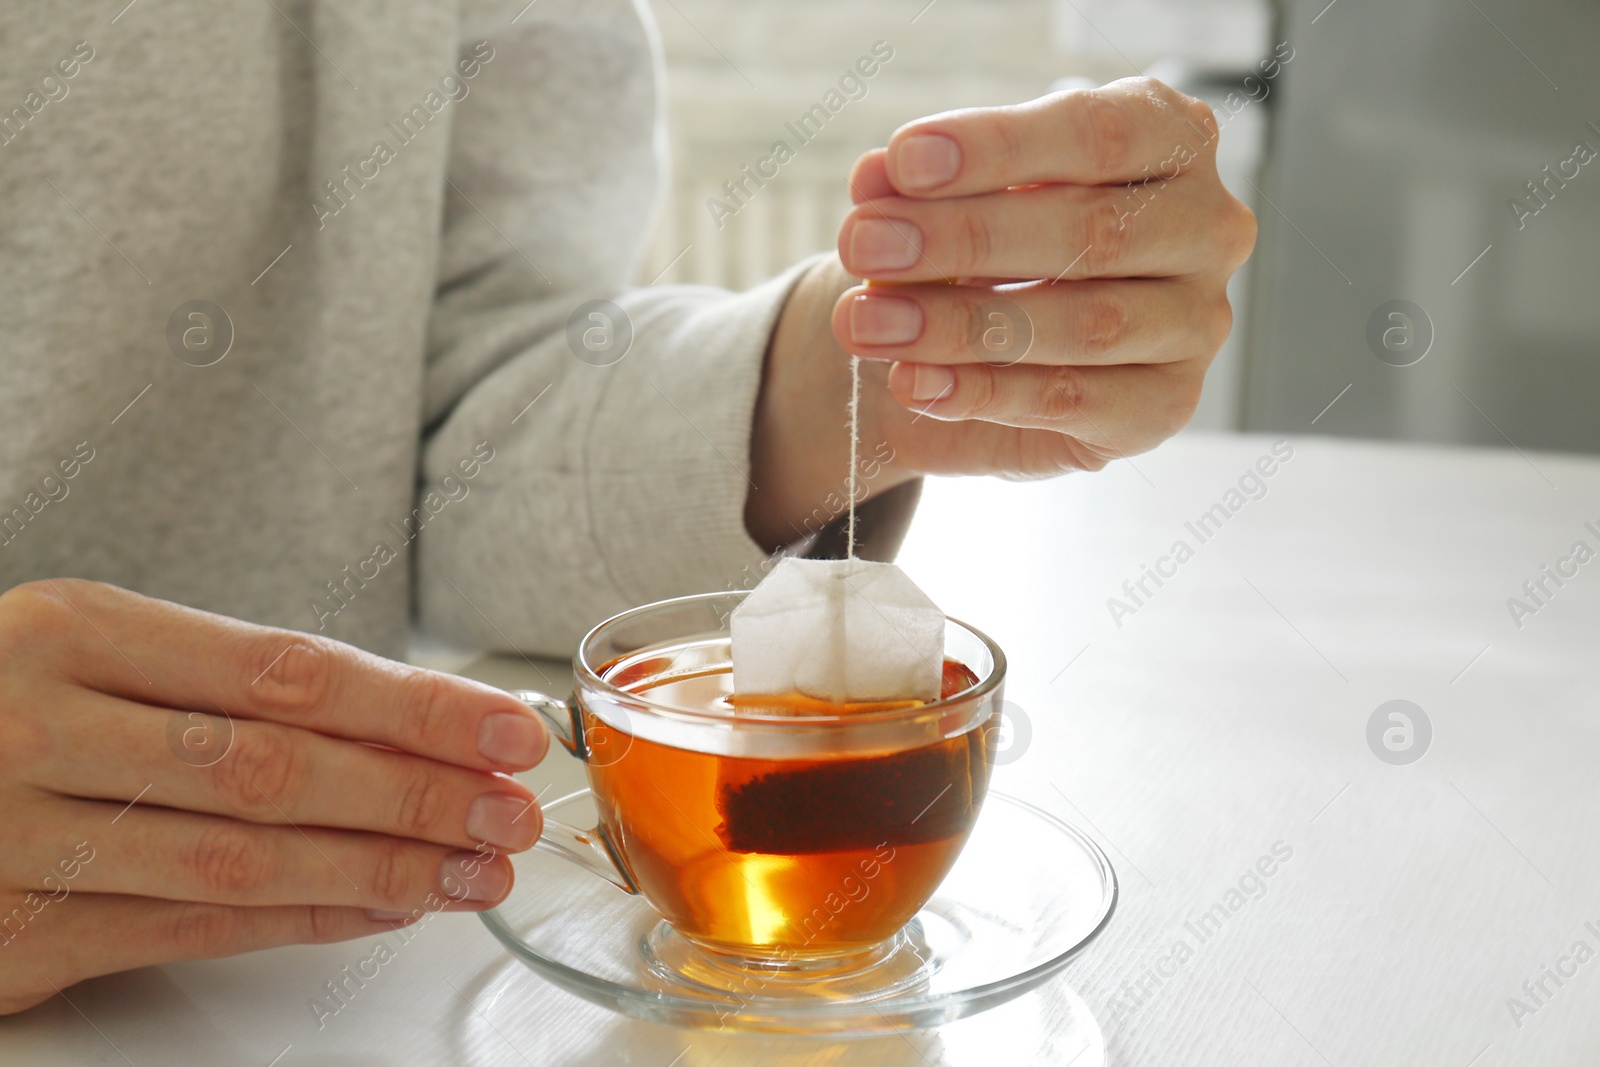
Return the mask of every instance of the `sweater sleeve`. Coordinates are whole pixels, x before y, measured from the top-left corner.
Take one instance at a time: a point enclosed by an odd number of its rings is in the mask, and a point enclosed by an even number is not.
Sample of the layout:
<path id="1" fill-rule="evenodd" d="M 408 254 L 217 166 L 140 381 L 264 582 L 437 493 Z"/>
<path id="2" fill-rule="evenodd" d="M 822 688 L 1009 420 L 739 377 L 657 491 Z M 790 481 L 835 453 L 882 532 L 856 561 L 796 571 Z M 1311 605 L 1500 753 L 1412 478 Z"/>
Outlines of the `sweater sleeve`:
<path id="1" fill-rule="evenodd" d="M 423 629 L 477 646 L 566 655 L 584 630 L 609 614 L 653 599 L 751 585 L 765 571 L 766 555 L 744 530 L 743 507 L 750 483 L 749 440 L 767 342 L 786 297 L 811 260 L 741 294 L 702 286 L 632 285 L 664 167 L 659 48 L 646 12 L 625 0 L 544 0 L 507 25 L 521 3 L 509 5 L 492 26 L 466 27 L 467 50 L 493 51 L 455 115 L 440 248 L 440 283 L 431 322 L 420 499 L 443 488 L 453 502 L 420 531 L 415 567 L 416 609 Z M 907 511 L 911 497 L 901 494 L 873 511 Z M 875 522 L 897 543 L 904 521 Z"/>

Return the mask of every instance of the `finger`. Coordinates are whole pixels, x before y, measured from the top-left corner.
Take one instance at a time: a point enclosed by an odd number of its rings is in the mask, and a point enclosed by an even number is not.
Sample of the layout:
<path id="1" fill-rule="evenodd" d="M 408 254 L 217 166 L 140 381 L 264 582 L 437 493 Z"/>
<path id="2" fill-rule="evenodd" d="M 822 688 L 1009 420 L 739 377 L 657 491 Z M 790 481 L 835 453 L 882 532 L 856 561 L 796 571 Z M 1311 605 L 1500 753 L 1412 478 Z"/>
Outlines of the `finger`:
<path id="1" fill-rule="evenodd" d="M 1212 166 L 1219 127 L 1208 106 L 1151 78 L 1139 77 L 1115 81 L 1101 88 L 1068 90 L 1016 105 L 958 110 L 919 119 L 897 130 L 888 144 L 886 171 L 895 188 L 904 196 L 951 198 L 1036 183 L 1117 184 L 1142 181 L 1154 173 L 1170 179 L 1198 165 Z"/>
<path id="2" fill-rule="evenodd" d="M 1143 451 L 1170 436 L 1187 423 L 1198 402 L 1204 367 L 1187 364 L 1160 364 L 1144 366 L 1076 367 L 1017 366 L 994 368 L 979 363 L 954 366 L 895 363 L 888 374 L 888 389 L 904 407 L 939 420 L 976 420 L 1014 427 L 1052 430 L 1076 438 L 1113 456 Z"/>
<path id="3" fill-rule="evenodd" d="M 886 166 L 887 148 L 875 148 L 862 155 L 857 161 L 848 180 L 852 202 L 857 204 L 873 199 L 899 195 L 888 177 Z"/>
<path id="4" fill-rule="evenodd" d="M 833 329 L 842 347 L 865 358 L 951 364 L 976 362 L 1090 365 L 1175 362 L 1193 358 L 1208 358 L 1226 338 L 1232 318 L 1222 287 L 1176 280 L 1154 279 L 1036 283 L 995 288 L 941 285 L 863 286 L 846 291 L 834 305 Z"/>
<path id="5" fill-rule="evenodd" d="M 326 905 L 406 912 L 434 901 L 480 910 L 501 901 L 512 888 L 511 862 L 494 849 L 464 850 L 372 834 L 310 827 L 267 826 L 150 806 L 153 793 L 133 807 L 74 799 L 56 799 L 51 835 L 12 842 L 18 870 L 40 872 L 30 890 L 52 891 L 51 879 L 73 892 L 106 893 L 244 906 Z M 78 860 L 76 877 L 68 879 L 52 875 L 65 855 Z"/>
<path id="6" fill-rule="evenodd" d="M 900 281 L 941 281 L 964 276 L 1061 280 L 1091 277 L 1167 277 L 1218 271 L 1235 257 L 1233 228 L 1218 225 L 1221 194 L 1204 186 L 1169 183 L 1140 195 L 1115 187 L 1041 186 L 953 200 L 878 199 L 854 206 L 841 226 L 837 248 L 843 267 L 857 277 Z"/>
<path id="7" fill-rule="evenodd" d="M 264 627 L 154 599 L 101 583 L 57 579 L 28 585 L 24 619 L 61 674 L 86 686 L 147 704 L 281 722 L 332 735 L 379 743 L 484 770 L 523 770 L 536 764 L 548 749 L 548 733 L 528 707 L 504 692 L 472 681 L 387 660 L 325 638 Z"/>
<path id="8" fill-rule="evenodd" d="M 465 848 L 486 842 L 511 853 L 532 847 L 543 827 L 532 792 L 514 779 L 271 723 L 149 708 L 100 694 L 82 694 L 75 700 L 70 714 L 56 716 L 44 727 L 53 734 L 41 757 L 20 773 L 25 782 L 58 794 L 126 803 L 150 790 L 146 800 L 166 807 L 232 817 L 258 823 L 362 830 Z"/>
<path id="9" fill-rule="evenodd" d="M 149 899 L 131 896 L 76 893 L 68 900 L 45 906 L 14 934 L 4 947 L 9 962 L 36 979 L 40 992 L 26 1003 L 0 1004 L 0 1012 L 20 1010 L 88 978 L 166 962 L 216 958 L 293 944 L 325 944 L 382 934 L 427 917 L 427 913 L 401 920 L 369 916 L 365 909 L 312 906 L 239 907 Z"/>

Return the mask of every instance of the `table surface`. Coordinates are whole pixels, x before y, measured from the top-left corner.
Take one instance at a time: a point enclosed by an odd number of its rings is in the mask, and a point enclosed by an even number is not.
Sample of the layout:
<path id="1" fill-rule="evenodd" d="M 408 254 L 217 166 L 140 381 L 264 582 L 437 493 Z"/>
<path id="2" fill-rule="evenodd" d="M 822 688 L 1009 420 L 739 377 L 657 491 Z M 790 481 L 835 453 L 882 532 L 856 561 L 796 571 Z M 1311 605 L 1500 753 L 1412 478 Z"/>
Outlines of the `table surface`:
<path id="1" fill-rule="evenodd" d="M 1583 1064 L 1600 1055 L 1600 856 L 1591 845 L 1600 810 L 1596 640 L 1599 635 L 1600 460 L 1499 450 L 1453 450 L 1300 438 L 1259 484 L 1247 476 L 1275 439 L 1191 435 L 1098 474 L 1023 485 L 981 480 L 933 481 L 900 562 L 944 609 L 992 633 L 1011 657 L 1008 697 L 1020 711 L 995 786 L 1077 822 L 1102 844 L 1120 872 L 1123 898 L 1109 930 L 1047 988 L 1011 1005 L 914 1038 L 777 1047 L 626 1021 L 555 990 L 509 959 L 473 916 L 439 915 L 336 1015 L 318 1021 L 307 1003 L 345 966 L 372 955 L 372 942 L 276 950 L 228 960 L 147 969 L 83 984 L 26 1014 L 0 1021 L 0 1063 L 371 1065 L 396 1063 L 705 1065 L 746 1063 L 1019 1065 L 1043 1061 L 1028 1033 L 1060 1016 L 1072 988 L 1098 1019 L 1112 1064 L 1430 1065 Z M 461 671 L 506 687 L 568 679 L 565 664 L 488 657 Z M 1419 707 L 1409 751 L 1367 740 L 1376 709 L 1397 698 Z M 556 795 L 583 779 L 563 754 L 528 778 Z"/>

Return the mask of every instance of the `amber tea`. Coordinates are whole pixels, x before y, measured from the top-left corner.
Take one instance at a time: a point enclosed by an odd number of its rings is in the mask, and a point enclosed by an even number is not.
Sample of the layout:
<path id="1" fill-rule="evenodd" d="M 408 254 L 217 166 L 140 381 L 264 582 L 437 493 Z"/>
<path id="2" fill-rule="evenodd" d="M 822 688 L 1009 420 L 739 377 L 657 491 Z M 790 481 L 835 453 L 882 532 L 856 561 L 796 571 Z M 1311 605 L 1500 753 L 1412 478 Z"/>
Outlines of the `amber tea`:
<path id="1" fill-rule="evenodd" d="M 989 722 L 983 722 L 919 747 L 871 752 L 808 753 L 804 758 L 771 758 L 698 751 L 639 736 L 624 738 L 626 755 L 612 762 L 592 761 L 588 770 L 603 833 L 641 892 L 676 930 L 704 948 L 729 953 L 823 959 L 858 952 L 892 937 L 923 906 L 950 869 L 967 839 L 987 789 L 990 767 Z M 674 669 L 672 659 L 635 657 L 615 661 L 598 672 L 608 683 L 653 704 L 728 715 L 868 716 L 918 703 L 837 706 L 803 697 L 753 700 L 732 695 L 732 670 L 724 661 Z M 974 686 L 978 675 L 957 660 L 945 659 L 941 697 L 952 697 Z M 584 707 L 584 729 L 593 737 L 618 730 Z"/>

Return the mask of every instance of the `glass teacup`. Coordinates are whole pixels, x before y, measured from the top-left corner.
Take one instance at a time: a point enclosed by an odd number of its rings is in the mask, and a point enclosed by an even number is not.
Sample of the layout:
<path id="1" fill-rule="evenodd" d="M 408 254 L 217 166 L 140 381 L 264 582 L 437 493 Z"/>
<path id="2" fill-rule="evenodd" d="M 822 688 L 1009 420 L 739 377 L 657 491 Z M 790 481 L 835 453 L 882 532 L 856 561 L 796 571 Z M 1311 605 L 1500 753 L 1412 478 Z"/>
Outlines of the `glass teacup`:
<path id="1" fill-rule="evenodd" d="M 516 694 L 546 719 L 563 745 L 584 762 L 599 817 L 598 827 L 583 831 L 548 819 L 538 847 L 577 862 L 629 892 L 641 894 L 677 934 L 720 966 L 809 976 L 856 969 L 886 955 L 894 938 L 938 888 L 966 841 L 986 795 L 1002 704 L 1005 658 L 993 640 L 959 621 L 946 619 L 944 693 L 938 701 L 902 707 L 733 704 L 728 619 L 744 592 L 697 595 L 636 608 L 598 625 L 581 641 L 574 663 L 574 696 L 564 702 L 533 691 Z"/>

